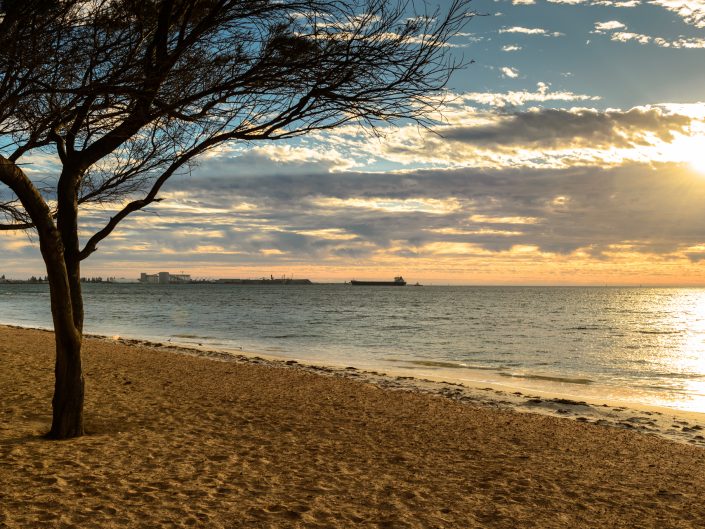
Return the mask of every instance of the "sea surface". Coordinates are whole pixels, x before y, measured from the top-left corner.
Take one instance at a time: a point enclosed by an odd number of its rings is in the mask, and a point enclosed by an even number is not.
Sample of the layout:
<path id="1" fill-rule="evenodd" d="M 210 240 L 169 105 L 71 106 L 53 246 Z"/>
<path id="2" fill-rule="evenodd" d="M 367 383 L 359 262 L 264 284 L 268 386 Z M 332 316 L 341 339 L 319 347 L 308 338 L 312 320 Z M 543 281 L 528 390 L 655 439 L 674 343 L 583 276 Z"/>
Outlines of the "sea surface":
<path id="1" fill-rule="evenodd" d="M 347 285 L 237 285 L 195 284 L 183 285 L 85 284 L 84 291 L 86 310 L 85 333 L 174 343 L 213 350 L 243 351 L 307 362 L 363 368 L 413 376 L 491 385 L 531 392 L 553 393 L 576 398 L 672 407 L 684 410 L 705 412 L 705 289 L 578 287 L 474 287 L 460 286 L 354 287 Z M 51 328 L 48 285 L 0 284 L 0 323 Z"/>

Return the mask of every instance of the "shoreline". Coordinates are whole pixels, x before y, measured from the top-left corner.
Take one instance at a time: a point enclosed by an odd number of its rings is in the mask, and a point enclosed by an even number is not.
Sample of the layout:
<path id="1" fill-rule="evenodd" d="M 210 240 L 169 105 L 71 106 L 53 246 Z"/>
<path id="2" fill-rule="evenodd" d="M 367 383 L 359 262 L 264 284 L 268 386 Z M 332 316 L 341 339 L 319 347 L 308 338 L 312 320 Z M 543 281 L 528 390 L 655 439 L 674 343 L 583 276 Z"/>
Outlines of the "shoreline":
<path id="1" fill-rule="evenodd" d="M 85 527 L 90 529 L 204 527 L 219 529 L 319 528 L 420 529 L 454 527 L 473 529 L 608 527 L 618 529 L 638 527 L 696 527 L 705 517 L 705 451 L 702 447 L 639 433 L 639 428 L 619 428 L 518 410 L 541 407 L 528 396 L 514 395 L 524 406 L 517 405 L 492 390 L 471 390 L 452 384 L 393 377 L 352 369 L 336 369 L 213 352 L 210 359 L 198 351 L 161 347 L 157 344 L 85 337 L 83 360 L 86 383 L 86 436 L 59 442 L 43 439 L 50 423 L 55 338 L 51 332 L 1 326 L 0 335 L 0 483 L 0 527 L 11 529 Z M 551 402 L 556 407 L 590 411 L 580 403 Z"/>
<path id="2" fill-rule="evenodd" d="M 613 428 L 628 430 L 705 448 L 705 413 L 650 405 L 641 405 L 606 399 L 577 399 L 563 393 L 530 389 L 511 384 L 461 382 L 442 376 L 425 375 L 418 377 L 401 370 L 379 370 L 312 362 L 247 351 L 212 350 L 205 347 L 199 348 L 177 343 L 167 343 L 135 338 L 112 337 L 95 334 L 85 334 L 86 338 L 119 343 L 129 347 L 146 347 L 170 353 L 199 357 L 217 361 L 261 365 L 284 369 L 294 369 L 323 376 L 356 380 L 376 386 L 381 389 L 439 396 L 464 404 L 554 417 Z M 50 329 L 1 324 L 9 329 L 27 329 L 53 333 Z"/>
<path id="3" fill-rule="evenodd" d="M 361 323 L 372 314 L 356 304 L 363 301 L 354 295 L 348 299 L 356 308 L 355 317 L 347 323 L 346 310 L 334 304 L 319 307 L 306 301 L 306 311 L 297 310 L 297 296 L 264 288 L 254 299 L 243 291 L 219 313 L 213 309 L 228 289 L 214 291 L 216 297 L 198 289 L 187 295 L 163 288 L 154 300 L 151 293 L 140 288 L 123 291 L 97 288 L 85 292 L 93 308 L 84 330 L 101 335 L 238 353 L 244 350 L 260 356 L 298 360 L 302 363 L 356 368 L 418 378 L 442 379 L 476 387 L 489 386 L 506 391 L 637 408 L 675 409 L 680 416 L 686 412 L 705 413 L 705 381 L 696 350 L 692 350 L 688 340 L 698 340 L 698 325 L 664 321 L 659 312 L 648 312 L 630 324 L 610 315 L 608 325 L 598 316 L 581 312 L 580 305 L 565 314 L 550 301 L 552 324 L 532 316 L 525 320 L 511 305 L 516 294 L 497 292 L 502 309 L 493 316 L 499 322 L 514 315 L 530 327 L 523 329 L 504 324 L 490 328 L 472 315 L 470 329 L 455 312 L 436 316 L 416 310 L 431 299 L 445 302 L 447 296 L 416 299 L 409 312 L 399 313 L 395 296 L 381 300 L 387 315 L 376 323 Z M 31 292 L 7 298 L 9 310 L 1 322 L 22 326 L 52 328 L 46 301 Z M 137 304 L 127 311 L 111 305 L 111 301 L 127 294 Z M 470 298 L 475 308 L 492 307 L 494 293 Z M 330 300 L 343 293 L 324 289 L 311 299 Z M 201 308 L 191 316 L 180 307 L 181 302 Z M 558 297 L 560 303 L 584 294 L 567 293 Z M 545 329 L 550 339 L 546 343 L 536 329 Z M 683 302 L 694 303 L 698 297 L 684 294 Z M 601 306 L 613 299 L 611 295 L 599 296 Z M 265 307 L 272 303 L 279 308 L 270 315 Z M 533 306 L 532 314 L 543 314 L 539 305 Z M 666 297 L 680 303 L 681 294 Z M 659 336 L 664 329 L 674 336 Z M 602 323 L 589 323 L 594 316 Z"/>
<path id="4" fill-rule="evenodd" d="M 383 372 L 392 377 L 410 377 L 441 382 L 458 383 L 471 388 L 491 387 L 497 391 L 512 394 L 518 392 L 529 395 L 539 395 L 547 398 L 583 401 L 600 406 L 604 404 L 614 407 L 623 407 L 643 411 L 654 411 L 694 420 L 705 425 L 705 400 L 698 395 L 689 396 L 685 394 L 679 399 L 671 394 L 645 390 L 635 387 L 627 388 L 557 373 L 524 373 L 480 367 L 462 367 L 450 364 L 446 361 L 420 359 L 384 358 L 372 361 L 368 359 L 342 360 L 333 356 L 307 355 L 293 349 L 269 349 L 265 344 L 261 348 L 214 343 L 199 343 L 196 336 L 188 335 L 160 336 L 147 333 L 120 335 L 89 333 L 85 337 L 113 340 L 133 341 L 178 349 L 194 350 L 199 354 L 210 356 L 219 354 L 256 356 L 276 362 L 294 360 L 302 364 L 344 369 L 351 365 L 361 371 Z M 20 323 L 0 323 L 12 327 L 44 330 L 52 332 L 52 328 Z M 703 411 L 698 411 L 697 406 L 703 407 Z"/>
<path id="5" fill-rule="evenodd" d="M 236 362 L 254 365 L 263 365 L 283 369 L 294 369 L 323 376 L 351 379 L 374 385 L 384 390 L 399 391 L 437 396 L 465 404 L 508 410 L 516 412 L 551 416 L 584 423 L 634 431 L 705 448 L 705 413 L 701 413 L 648 405 L 638 406 L 609 401 L 595 402 L 567 398 L 559 393 L 536 391 L 519 391 L 520 387 L 499 388 L 495 385 L 474 385 L 436 377 L 417 377 L 390 370 L 386 372 L 363 369 L 351 366 L 338 366 L 306 362 L 246 351 L 231 352 L 210 350 L 130 338 L 119 338 L 115 341 L 128 346 L 145 346 L 173 353 L 188 355 L 226 362 Z M 110 337 L 91 335 L 90 338 L 114 341 Z"/>

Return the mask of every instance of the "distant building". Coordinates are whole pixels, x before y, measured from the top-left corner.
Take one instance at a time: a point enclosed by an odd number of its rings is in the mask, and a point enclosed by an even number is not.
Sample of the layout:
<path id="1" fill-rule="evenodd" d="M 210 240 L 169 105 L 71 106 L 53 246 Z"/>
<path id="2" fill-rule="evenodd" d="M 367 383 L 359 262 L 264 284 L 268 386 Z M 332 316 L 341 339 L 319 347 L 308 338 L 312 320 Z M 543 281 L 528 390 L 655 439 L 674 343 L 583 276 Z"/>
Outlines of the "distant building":
<path id="1" fill-rule="evenodd" d="M 160 272 L 156 274 L 148 274 L 143 272 L 140 276 L 139 283 L 156 284 L 172 284 L 187 283 L 191 282 L 191 276 L 188 274 L 172 274 L 168 272 Z"/>

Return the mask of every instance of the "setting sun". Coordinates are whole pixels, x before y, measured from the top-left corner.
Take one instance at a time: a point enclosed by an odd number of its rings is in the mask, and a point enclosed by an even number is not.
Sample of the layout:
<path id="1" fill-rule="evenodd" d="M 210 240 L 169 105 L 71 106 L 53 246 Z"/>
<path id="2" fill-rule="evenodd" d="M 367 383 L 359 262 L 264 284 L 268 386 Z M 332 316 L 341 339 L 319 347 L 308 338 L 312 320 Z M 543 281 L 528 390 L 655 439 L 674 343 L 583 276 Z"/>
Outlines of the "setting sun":
<path id="1" fill-rule="evenodd" d="M 694 170 L 700 173 L 705 174 L 705 141 L 701 137 L 698 143 L 698 149 L 692 151 L 690 155 L 691 157 L 688 163 Z"/>
<path id="2" fill-rule="evenodd" d="M 696 134 L 691 136 L 682 136 L 673 142 L 668 149 L 668 155 L 675 161 L 679 161 L 687 163 L 692 169 L 700 173 L 705 174 L 705 134 Z"/>

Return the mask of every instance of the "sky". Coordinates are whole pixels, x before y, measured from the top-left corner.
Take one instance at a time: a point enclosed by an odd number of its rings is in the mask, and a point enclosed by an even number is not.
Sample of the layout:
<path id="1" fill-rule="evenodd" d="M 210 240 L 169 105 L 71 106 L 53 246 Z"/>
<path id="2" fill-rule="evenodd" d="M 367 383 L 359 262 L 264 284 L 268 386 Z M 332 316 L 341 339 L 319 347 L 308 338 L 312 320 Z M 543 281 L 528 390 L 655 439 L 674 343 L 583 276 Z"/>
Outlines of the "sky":
<path id="1" fill-rule="evenodd" d="M 450 97 L 431 131 L 407 124 L 385 127 L 380 138 L 351 126 L 281 142 L 230 144 L 206 155 L 191 174 L 173 179 L 164 189 L 162 203 L 126 220 L 83 265 L 83 276 L 138 277 L 140 272 L 188 273 L 197 278 L 249 278 L 284 275 L 321 281 L 404 278 L 426 284 L 609 285 L 705 285 L 705 0 L 477 0 L 472 4 L 478 15 L 449 43 L 448 52 L 473 62 L 453 77 L 448 87 Z M 19 278 L 45 274 L 34 238 L 23 233 L 0 232 L 0 274 Z M 87 210 L 83 218 L 84 237 L 106 221 L 110 207 Z M 49 170 L 52 160 L 36 158 L 32 171 Z"/>

